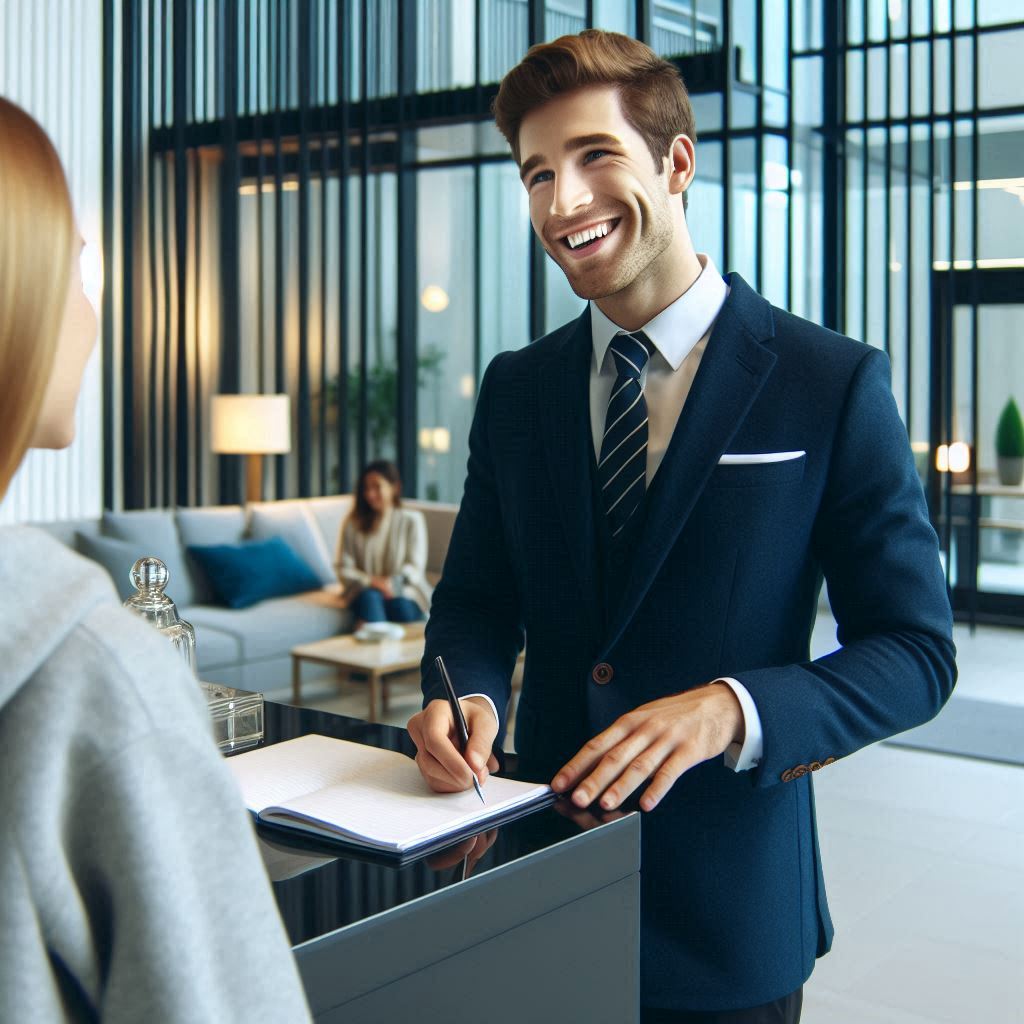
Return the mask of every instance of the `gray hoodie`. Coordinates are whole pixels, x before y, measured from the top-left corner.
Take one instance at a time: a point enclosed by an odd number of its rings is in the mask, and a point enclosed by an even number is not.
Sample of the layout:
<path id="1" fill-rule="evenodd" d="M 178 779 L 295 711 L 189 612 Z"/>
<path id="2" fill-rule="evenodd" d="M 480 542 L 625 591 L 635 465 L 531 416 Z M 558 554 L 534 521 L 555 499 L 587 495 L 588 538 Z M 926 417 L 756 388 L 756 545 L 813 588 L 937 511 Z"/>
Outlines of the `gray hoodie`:
<path id="1" fill-rule="evenodd" d="M 295 1022 L 309 1020 L 304 993 L 241 799 L 212 739 L 204 700 L 184 664 L 154 629 L 120 607 L 109 576 L 41 531 L 12 526 L 0 530 L 0 1023 L 82 1020 L 112 1022 Z"/>

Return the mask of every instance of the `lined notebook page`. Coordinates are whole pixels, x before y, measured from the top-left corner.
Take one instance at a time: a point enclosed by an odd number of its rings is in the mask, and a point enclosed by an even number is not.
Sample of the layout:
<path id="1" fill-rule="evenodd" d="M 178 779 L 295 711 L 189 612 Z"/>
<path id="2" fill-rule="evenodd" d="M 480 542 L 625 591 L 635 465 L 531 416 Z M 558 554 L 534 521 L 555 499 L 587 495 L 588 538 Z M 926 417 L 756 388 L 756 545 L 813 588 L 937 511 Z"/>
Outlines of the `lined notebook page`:
<path id="1" fill-rule="evenodd" d="M 482 804 L 473 790 L 455 794 L 438 794 L 429 789 L 414 762 L 400 753 L 316 735 L 309 735 L 232 757 L 227 761 L 239 781 L 247 807 L 263 814 L 269 820 L 282 817 L 279 810 L 320 822 L 337 834 L 386 848 L 404 850 L 499 815 L 549 794 L 549 787 L 490 777 L 484 787 L 487 804 Z"/>

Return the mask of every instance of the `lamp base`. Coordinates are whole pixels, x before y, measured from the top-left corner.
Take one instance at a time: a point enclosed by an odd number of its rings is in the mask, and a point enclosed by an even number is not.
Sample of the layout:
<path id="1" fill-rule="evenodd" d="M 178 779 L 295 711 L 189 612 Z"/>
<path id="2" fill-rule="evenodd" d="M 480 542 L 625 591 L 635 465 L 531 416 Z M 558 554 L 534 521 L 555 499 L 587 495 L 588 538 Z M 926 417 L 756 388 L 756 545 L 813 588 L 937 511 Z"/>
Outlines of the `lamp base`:
<path id="1" fill-rule="evenodd" d="M 246 504 L 262 501 L 263 455 L 251 453 L 246 456 Z"/>

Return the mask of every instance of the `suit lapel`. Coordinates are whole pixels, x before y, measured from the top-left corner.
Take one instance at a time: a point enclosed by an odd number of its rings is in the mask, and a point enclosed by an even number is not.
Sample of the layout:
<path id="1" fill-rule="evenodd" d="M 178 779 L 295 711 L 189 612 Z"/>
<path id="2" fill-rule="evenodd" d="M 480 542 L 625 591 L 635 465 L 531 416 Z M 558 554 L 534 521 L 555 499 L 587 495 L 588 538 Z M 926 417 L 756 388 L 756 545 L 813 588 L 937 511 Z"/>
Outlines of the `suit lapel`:
<path id="1" fill-rule="evenodd" d="M 691 389 L 649 493 L 647 513 L 629 575 L 617 607 L 613 609 L 604 651 L 611 650 L 636 612 L 688 518 L 719 459 L 741 425 L 776 361 L 776 355 L 760 343 L 773 335 L 770 306 L 736 275 L 732 274 L 730 294 L 716 322 Z"/>
<path id="2" fill-rule="evenodd" d="M 595 539 L 590 474 L 592 439 L 589 405 L 589 384 L 592 346 L 589 306 L 571 328 L 564 343 L 546 365 L 540 381 L 540 420 L 544 435 L 544 447 L 550 480 L 550 491 L 557 506 L 570 559 L 578 577 L 583 598 L 588 605 L 594 622 L 598 621 L 600 605 L 597 592 L 598 578 L 595 569 Z"/>

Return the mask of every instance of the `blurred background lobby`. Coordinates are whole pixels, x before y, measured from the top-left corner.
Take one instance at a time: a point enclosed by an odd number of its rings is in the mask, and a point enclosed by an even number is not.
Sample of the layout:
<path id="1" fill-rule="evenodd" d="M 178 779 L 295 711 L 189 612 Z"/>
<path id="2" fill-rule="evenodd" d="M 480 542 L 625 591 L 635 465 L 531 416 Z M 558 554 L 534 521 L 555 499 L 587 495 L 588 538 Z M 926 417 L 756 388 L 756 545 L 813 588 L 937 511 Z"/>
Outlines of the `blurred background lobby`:
<path id="1" fill-rule="evenodd" d="M 535 43 L 593 26 L 631 33 L 677 64 L 691 92 L 698 127 L 697 170 L 686 216 L 697 248 L 792 312 L 885 350 L 940 546 L 957 622 L 960 684 L 936 722 L 856 755 L 815 778 L 823 854 L 836 928 L 835 946 L 805 988 L 807 1024 L 1024 1022 L 1024 437 L 1016 408 L 1024 402 L 1024 10 L 1019 0 L 88 0 L 0 0 L 0 93 L 30 110 L 50 132 L 65 162 L 84 240 L 83 275 L 102 326 L 78 407 L 78 439 L 68 452 L 31 452 L 0 507 L 0 523 L 82 520 L 112 511 L 238 504 L 246 494 L 245 458 L 211 442 L 211 399 L 220 394 L 289 395 L 287 437 L 267 457 L 257 496 L 269 500 L 350 493 L 358 468 L 375 457 L 395 460 L 409 496 L 446 504 L 460 501 L 476 390 L 489 360 L 575 317 L 584 306 L 531 236 L 525 190 L 488 112 L 500 78 Z M 357 686 L 309 685 L 306 702 L 362 717 L 366 699 Z M 414 677 L 395 685 L 388 719 L 402 725 L 419 704 Z M 812 654 L 835 648 L 835 630 L 824 595 Z M 267 696 L 287 697 L 287 676 Z"/>

